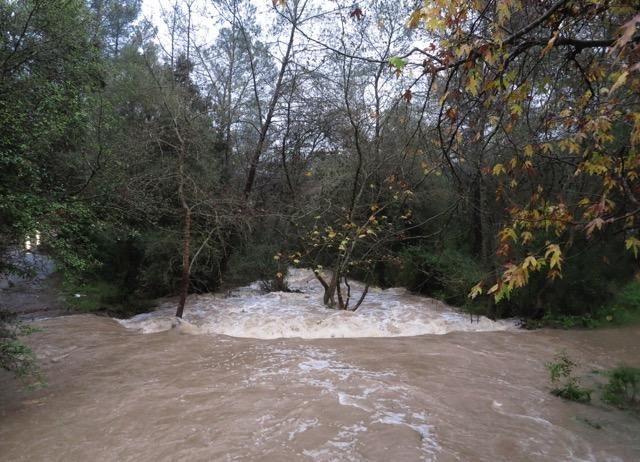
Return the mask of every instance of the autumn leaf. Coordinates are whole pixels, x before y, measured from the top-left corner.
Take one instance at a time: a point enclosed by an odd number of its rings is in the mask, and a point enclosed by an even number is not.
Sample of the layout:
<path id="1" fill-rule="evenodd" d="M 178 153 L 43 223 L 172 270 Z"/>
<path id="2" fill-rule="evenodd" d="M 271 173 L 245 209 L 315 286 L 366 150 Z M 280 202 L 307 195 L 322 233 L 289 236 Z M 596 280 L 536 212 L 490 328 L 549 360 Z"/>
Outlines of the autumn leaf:
<path id="1" fill-rule="evenodd" d="M 562 252 L 558 244 L 548 244 L 546 250 L 545 255 L 545 259 L 549 259 L 549 263 L 550 269 L 557 268 L 559 271 L 561 268 L 561 264 L 563 259 L 562 256 Z"/>
<path id="2" fill-rule="evenodd" d="M 609 95 L 613 94 L 615 90 L 616 90 L 620 87 L 625 84 L 626 81 L 629 74 L 629 71 L 625 71 L 620 74 L 620 75 L 616 80 L 616 81 L 609 91 Z"/>
<path id="3" fill-rule="evenodd" d="M 499 163 L 493 167 L 493 168 L 492 172 L 494 176 L 498 176 L 501 174 L 506 172 L 506 170 L 503 164 Z"/>
<path id="4" fill-rule="evenodd" d="M 417 27 L 421 20 L 423 19 L 424 15 L 423 11 L 420 9 L 415 11 L 411 14 L 407 24 L 408 29 L 409 28 L 413 28 Z"/>
<path id="5" fill-rule="evenodd" d="M 549 51 L 553 48 L 556 41 L 559 35 L 559 30 L 558 32 L 557 30 L 553 32 L 552 36 L 545 47 L 541 52 L 541 56 L 544 56 L 549 53 Z"/>
<path id="6" fill-rule="evenodd" d="M 619 50 L 626 46 L 633 38 L 637 27 L 640 23 L 640 14 L 638 14 L 621 26 L 620 31 L 620 37 L 616 41 L 614 46 L 611 51 Z"/>
<path id="7" fill-rule="evenodd" d="M 478 283 L 472 288 L 467 296 L 472 300 L 483 293 L 483 289 L 481 283 Z"/>
<path id="8" fill-rule="evenodd" d="M 605 220 L 599 217 L 597 217 L 589 222 L 585 227 L 586 231 L 587 237 L 591 237 L 591 236 L 595 230 L 600 230 L 605 223 Z"/>
<path id="9" fill-rule="evenodd" d="M 640 240 L 634 236 L 625 240 L 625 248 L 628 250 L 632 250 L 634 254 L 634 257 L 637 258 L 638 256 L 638 249 L 640 246 Z"/>
<path id="10" fill-rule="evenodd" d="M 539 270 L 542 266 L 542 262 L 535 258 L 535 257 L 531 255 L 526 257 L 521 267 L 525 270 L 530 270 L 528 269 L 535 271 Z"/>

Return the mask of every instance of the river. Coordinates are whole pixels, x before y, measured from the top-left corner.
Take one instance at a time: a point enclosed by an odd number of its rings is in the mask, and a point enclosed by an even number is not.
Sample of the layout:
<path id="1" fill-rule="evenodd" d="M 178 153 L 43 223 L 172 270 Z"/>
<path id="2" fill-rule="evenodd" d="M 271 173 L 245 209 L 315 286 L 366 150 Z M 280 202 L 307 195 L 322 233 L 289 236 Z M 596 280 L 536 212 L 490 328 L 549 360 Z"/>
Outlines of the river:
<path id="1" fill-rule="evenodd" d="M 153 314 L 122 321 L 91 315 L 75 315 L 35 321 L 41 331 L 29 337 L 48 378 L 48 387 L 32 392 L 20 392 L 7 374 L 0 375 L 0 461 L 14 461 L 408 461 L 640 461 L 640 418 L 595 402 L 589 405 L 567 402 L 551 395 L 544 363 L 563 350 L 580 365 L 578 372 L 590 384 L 599 380 L 595 372 L 623 363 L 638 365 L 640 358 L 640 328 L 589 331 L 519 330 L 510 322 L 474 321 L 440 303 L 398 290 L 374 291 L 359 313 L 334 313 L 321 308 L 311 278 L 301 272 L 294 279 L 301 293 L 260 295 L 254 285 L 235 292 L 231 297 L 213 296 L 190 297 L 184 323 L 171 318 L 168 306 Z"/>

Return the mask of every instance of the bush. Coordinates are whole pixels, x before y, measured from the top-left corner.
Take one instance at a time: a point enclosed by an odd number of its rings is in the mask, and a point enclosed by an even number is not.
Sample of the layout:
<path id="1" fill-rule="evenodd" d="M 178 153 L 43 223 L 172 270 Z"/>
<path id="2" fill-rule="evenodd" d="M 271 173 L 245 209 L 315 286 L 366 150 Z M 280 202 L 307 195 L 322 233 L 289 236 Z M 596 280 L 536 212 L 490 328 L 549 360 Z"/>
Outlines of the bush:
<path id="1" fill-rule="evenodd" d="M 603 388 L 602 399 L 606 402 L 620 408 L 626 409 L 627 408 L 638 409 L 640 406 L 640 368 L 624 366 L 620 366 L 607 373 L 609 381 Z"/>
<path id="2" fill-rule="evenodd" d="M 628 306 L 634 304 L 640 306 L 640 288 L 632 288 L 638 283 L 629 283 L 629 277 L 637 270 L 637 263 L 632 254 L 625 253 L 624 248 L 606 240 L 594 238 L 590 241 L 577 239 L 571 248 L 567 249 L 565 260 L 570 263 L 563 268 L 563 277 L 551 281 L 546 276 L 546 271 L 533 274 L 527 286 L 514 292 L 509 300 L 505 300 L 498 305 L 505 315 L 521 317 L 536 322 L 527 322 L 528 327 L 547 326 L 561 328 L 583 327 L 590 328 L 609 323 L 614 319 L 621 318 L 626 309 L 615 307 L 621 305 Z M 622 300 L 617 300 L 622 289 L 625 294 Z"/>
<path id="3" fill-rule="evenodd" d="M 483 278 L 484 274 L 478 262 L 471 256 L 459 250 L 447 248 L 439 252 L 423 245 L 417 245 L 404 249 L 400 254 L 402 268 L 395 282 L 393 283 L 407 287 L 410 290 L 438 298 L 457 306 L 466 306 L 471 303 L 467 296 L 471 287 Z"/>
<path id="4" fill-rule="evenodd" d="M 12 372 L 22 383 L 32 387 L 44 385 L 44 381 L 39 368 L 37 364 L 35 355 L 31 349 L 20 340 L 20 337 L 31 334 L 35 330 L 16 322 L 16 315 L 0 309 L 0 368 Z"/>
<path id="5" fill-rule="evenodd" d="M 572 374 L 576 365 L 565 353 L 562 353 L 555 358 L 556 361 L 545 364 L 550 376 L 550 381 L 554 387 L 551 391 L 552 394 L 567 400 L 585 403 L 591 401 L 591 391 L 583 388 L 578 383 L 578 379 Z"/>
<path id="6" fill-rule="evenodd" d="M 129 317 L 144 312 L 150 311 L 155 304 L 152 301 L 142 297 L 133 292 L 129 291 L 126 287 L 105 281 L 91 281 L 79 282 L 72 280 L 65 280 L 63 287 L 67 303 L 72 309 L 83 312 L 96 312 L 101 311 L 113 316 L 120 317 Z"/>
<path id="7" fill-rule="evenodd" d="M 266 291 L 278 291 L 278 282 L 273 282 L 277 277 L 278 273 L 286 274 L 287 268 L 287 264 L 286 259 L 274 258 L 280 254 L 277 244 L 250 242 L 240 251 L 233 253 L 230 260 L 228 272 L 225 275 L 225 284 L 229 286 L 236 286 L 248 284 L 257 281 L 262 281 L 262 286 L 267 282 L 267 286 L 262 288 Z"/>
<path id="8" fill-rule="evenodd" d="M 622 325 L 636 323 L 640 322 L 640 282 L 633 280 L 624 285 L 616 291 L 614 297 L 600 308 L 598 313 L 598 317 L 602 324 L 609 324 Z"/>

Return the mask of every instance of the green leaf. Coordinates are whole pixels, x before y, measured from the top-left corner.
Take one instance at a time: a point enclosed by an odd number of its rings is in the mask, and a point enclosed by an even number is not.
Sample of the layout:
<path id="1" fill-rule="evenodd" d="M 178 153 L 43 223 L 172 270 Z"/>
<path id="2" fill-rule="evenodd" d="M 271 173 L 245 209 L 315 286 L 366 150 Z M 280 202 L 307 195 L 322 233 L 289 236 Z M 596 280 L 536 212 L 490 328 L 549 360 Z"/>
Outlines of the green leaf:
<path id="1" fill-rule="evenodd" d="M 389 63 L 392 67 L 396 68 L 397 71 L 402 71 L 407 64 L 407 61 L 399 57 L 395 56 L 389 59 Z"/>

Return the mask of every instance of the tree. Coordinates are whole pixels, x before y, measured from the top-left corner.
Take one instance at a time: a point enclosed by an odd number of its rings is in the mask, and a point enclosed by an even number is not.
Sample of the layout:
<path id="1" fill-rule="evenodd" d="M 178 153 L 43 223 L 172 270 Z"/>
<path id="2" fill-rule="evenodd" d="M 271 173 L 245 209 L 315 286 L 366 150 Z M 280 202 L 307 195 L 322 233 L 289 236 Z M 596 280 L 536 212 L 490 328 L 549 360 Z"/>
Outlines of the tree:
<path id="1" fill-rule="evenodd" d="M 497 254 L 504 261 L 496 282 L 488 291 L 498 301 L 508 298 L 512 291 L 527 284 L 531 274 L 544 269 L 550 280 L 560 277 L 563 263 L 577 233 L 584 233 L 588 239 L 606 227 L 612 236 L 619 236 L 629 250 L 636 253 L 638 240 L 635 233 L 639 210 L 637 206 L 638 147 L 638 84 L 637 25 L 640 21 L 633 2 L 576 1 L 534 2 L 507 0 L 473 2 L 462 0 L 445 3 L 427 2 L 412 14 L 409 21 L 412 27 L 424 24 L 427 36 L 438 43 L 433 49 L 416 50 L 414 54 L 423 58 L 424 76 L 442 87 L 437 123 L 443 155 L 453 169 L 470 154 L 464 148 L 463 128 L 477 110 L 485 114 L 487 123 L 478 133 L 479 140 L 495 140 L 505 144 L 492 168 L 484 169 L 483 176 L 492 175 L 497 179 L 496 199 L 509 213 L 499 233 Z M 485 291 L 480 283 L 470 293 L 475 296 Z"/>
<path id="2" fill-rule="evenodd" d="M 40 230 L 58 258 L 58 263 L 72 270 L 83 271 L 94 263 L 86 251 L 92 246 L 78 231 L 92 220 L 91 211 L 75 196 L 83 181 L 66 160 L 82 152 L 84 127 L 87 121 L 94 93 L 100 85 L 101 73 L 99 56 L 90 40 L 88 15 L 82 1 L 57 2 L 45 0 L 31 0 L 22 2 L 0 2 L 0 23 L 3 31 L 0 55 L 0 233 L 4 245 L 14 245 L 36 229 Z"/>
<path id="3" fill-rule="evenodd" d="M 108 55 L 117 56 L 134 31 L 133 23 L 138 16 L 141 8 L 141 0 L 91 0 L 89 3 L 91 11 L 93 15 L 93 41 L 106 51 Z"/>
<path id="4" fill-rule="evenodd" d="M 417 149 L 424 108 L 429 97 L 415 96 L 408 86 L 411 79 L 404 79 L 389 66 L 389 61 L 410 42 L 403 18 L 407 10 L 394 2 L 375 2 L 370 9 L 354 14 L 351 8 L 343 8 L 328 14 L 336 17 L 328 28 L 323 39 L 313 38 L 310 31 L 301 33 L 307 40 L 320 45 L 323 53 L 323 65 L 317 72 L 320 104 L 317 110 L 326 111 L 328 123 L 324 149 L 316 154 L 317 159 L 308 173 L 311 178 L 296 192 L 304 205 L 296 220 L 301 226 L 301 250 L 293 254 L 294 260 L 303 260 L 312 266 L 324 292 L 325 306 L 356 310 L 365 298 L 370 283 L 384 282 L 381 268 L 396 261 L 392 248 L 410 237 L 411 231 L 421 225 L 414 223 L 411 208 L 415 192 L 437 168 L 430 167 L 424 152 Z M 354 305 L 350 305 L 351 288 L 347 279 L 354 275 L 366 281 L 365 290 Z M 331 271 L 328 275 L 322 271 L 325 266 Z"/>

